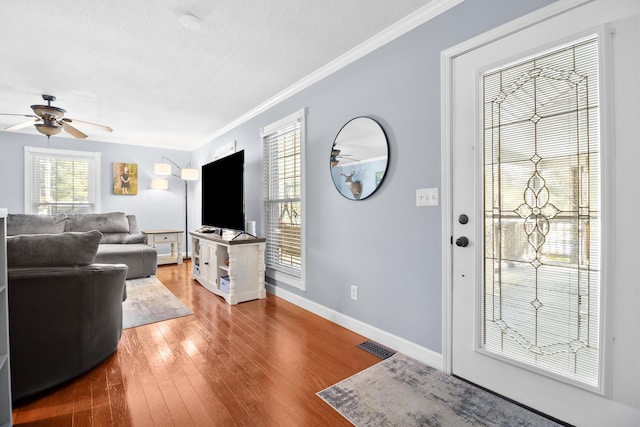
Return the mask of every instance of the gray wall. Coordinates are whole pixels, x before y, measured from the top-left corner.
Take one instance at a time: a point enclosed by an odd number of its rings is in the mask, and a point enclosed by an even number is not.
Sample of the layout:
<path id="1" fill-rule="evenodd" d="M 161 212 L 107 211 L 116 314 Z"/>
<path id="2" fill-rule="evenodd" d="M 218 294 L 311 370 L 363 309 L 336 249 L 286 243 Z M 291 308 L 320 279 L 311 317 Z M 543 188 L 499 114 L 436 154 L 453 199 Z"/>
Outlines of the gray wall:
<path id="1" fill-rule="evenodd" d="M 101 152 L 101 212 L 120 211 L 137 215 L 139 226 L 143 229 L 184 229 L 184 182 L 174 177 L 169 177 L 169 191 L 150 190 L 151 179 L 156 177 L 153 173 L 153 164 L 162 161 L 162 156 L 166 156 L 182 166 L 190 160 L 190 153 L 186 151 L 159 149 L 146 147 L 53 137 L 48 144 L 45 136 L 6 132 L 0 132 L 0 180 L 3 184 L 0 188 L 0 206 L 8 209 L 9 213 L 24 213 L 24 146 L 44 148 Z M 114 195 L 112 190 L 113 162 L 138 163 L 139 186 L 137 195 Z M 195 228 L 196 224 L 190 224 L 190 228 Z M 165 248 L 159 248 L 160 252 L 165 252 Z"/>
<path id="2" fill-rule="evenodd" d="M 306 147 L 306 210 L 303 214 L 306 226 L 306 293 L 279 283 L 284 288 L 314 302 L 401 337 L 437 352 L 441 352 L 441 239 L 441 217 L 439 207 L 415 207 L 415 188 L 440 186 L 440 53 L 447 48 L 552 2 L 548 0 L 513 1 L 509 0 L 467 0 L 460 5 L 275 106 L 194 152 L 192 161 L 201 164 L 211 160 L 214 148 L 236 139 L 239 149 L 245 149 L 247 219 L 260 219 L 260 128 L 303 108 L 307 108 Z M 351 118 L 363 115 L 373 117 L 382 125 L 389 139 L 391 164 L 382 186 L 371 198 L 356 202 L 347 200 L 337 192 L 330 178 L 329 163 L 330 150 L 337 131 Z M 349 295 L 350 285 L 358 285 L 358 301 L 352 301 Z"/>

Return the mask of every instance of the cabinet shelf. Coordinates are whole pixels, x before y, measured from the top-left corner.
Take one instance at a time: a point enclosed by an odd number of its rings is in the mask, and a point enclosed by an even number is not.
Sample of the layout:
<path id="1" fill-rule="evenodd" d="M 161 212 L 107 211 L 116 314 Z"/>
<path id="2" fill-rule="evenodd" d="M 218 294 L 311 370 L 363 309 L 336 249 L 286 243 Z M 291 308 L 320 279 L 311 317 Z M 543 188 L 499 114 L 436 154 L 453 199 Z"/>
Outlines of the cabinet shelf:
<path id="1" fill-rule="evenodd" d="M 264 253 L 265 245 L 265 239 L 261 238 L 241 239 L 231 240 L 232 234 L 229 239 L 204 233 L 191 232 L 192 246 L 193 278 L 211 292 L 224 298 L 228 304 L 232 305 L 246 301 L 266 298 Z M 220 279 L 224 276 L 229 276 L 229 289 L 220 289 Z M 233 257 L 233 262 L 228 264 L 229 257 Z"/>
<path id="2" fill-rule="evenodd" d="M 6 245 L 6 227 L 7 209 L 0 209 L 0 426 L 12 426 L 12 407 L 10 373 L 8 317 L 8 289 L 7 268 Z"/>

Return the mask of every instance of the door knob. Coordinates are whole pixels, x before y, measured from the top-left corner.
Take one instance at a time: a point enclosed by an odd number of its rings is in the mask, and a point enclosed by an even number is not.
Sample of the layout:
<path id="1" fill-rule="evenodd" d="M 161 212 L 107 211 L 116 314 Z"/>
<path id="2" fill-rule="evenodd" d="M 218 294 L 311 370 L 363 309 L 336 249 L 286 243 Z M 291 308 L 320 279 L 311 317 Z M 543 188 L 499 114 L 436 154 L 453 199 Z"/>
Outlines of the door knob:
<path id="1" fill-rule="evenodd" d="M 462 236 L 458 238 L 457 238 L 455 242 L 458 247 L 466 247 L 469 245 L 469 241 L 467 237 L 463 236 Z"/>

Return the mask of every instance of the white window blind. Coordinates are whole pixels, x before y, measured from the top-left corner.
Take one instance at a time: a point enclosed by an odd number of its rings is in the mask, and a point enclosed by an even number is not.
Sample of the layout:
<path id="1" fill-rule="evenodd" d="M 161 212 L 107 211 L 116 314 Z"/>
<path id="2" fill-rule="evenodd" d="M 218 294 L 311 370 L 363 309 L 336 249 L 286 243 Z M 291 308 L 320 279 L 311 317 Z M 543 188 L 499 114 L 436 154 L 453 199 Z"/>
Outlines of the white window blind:
<path id="1" fill-rule="evenodd" d="M 99 210 L 99 187 L 100 153 L 27 147 L 25 147 L 25 212 L 35 214 L 82 213 L 95 212 Z"/>
<path id="2" fill-rule="evenodd" d="M 601 189 L 600 170 L 598 40 L 589 39 L 486 73 L 483 77 L 484 100 L 485 252 L 483 345 L 488 351 L 548 373 L 593 387 L 600 385 L 601 328 Z"/>
<path id="3" fill-rule="evenodd" d="M 265 261 L 268 268 L 297 279 L 301 279 L 302 265 L 302 228 L 303 222 L 302 199 L 303 194 L 302 175 L 302 130 L 303 113 L 298 112 L 262 130 L 263 146 L 263 199 L 264 203 L 263 228 L 266 239 Z"/>

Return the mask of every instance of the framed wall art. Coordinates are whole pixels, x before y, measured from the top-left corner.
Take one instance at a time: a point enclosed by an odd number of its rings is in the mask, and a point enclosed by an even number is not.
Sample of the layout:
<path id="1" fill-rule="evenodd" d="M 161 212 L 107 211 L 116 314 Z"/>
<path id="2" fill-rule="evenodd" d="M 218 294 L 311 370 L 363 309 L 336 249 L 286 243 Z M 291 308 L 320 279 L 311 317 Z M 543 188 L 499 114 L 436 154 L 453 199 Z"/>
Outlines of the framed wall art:
<path id="1" fill-rule="evenodd" d="M 136 195 L 138 191 L 138 165 L 135 163 L 113 163 L 113 194 L 124 195 Z"/>

